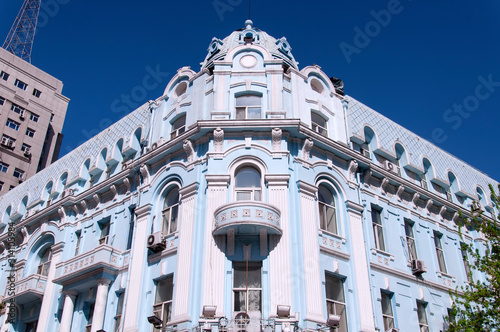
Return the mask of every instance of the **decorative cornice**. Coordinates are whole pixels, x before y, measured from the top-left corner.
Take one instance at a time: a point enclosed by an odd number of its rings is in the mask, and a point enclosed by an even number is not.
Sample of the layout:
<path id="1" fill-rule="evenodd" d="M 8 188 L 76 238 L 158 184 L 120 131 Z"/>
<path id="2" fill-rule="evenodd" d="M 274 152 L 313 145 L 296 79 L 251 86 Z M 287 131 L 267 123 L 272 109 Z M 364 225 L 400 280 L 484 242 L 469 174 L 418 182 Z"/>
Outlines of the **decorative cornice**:
<path id="1" fill-rule="evenodd" d="M 315 197 L 316 194 L 318 190 L 318 187 L 315 186 L 305 182 L 301 180 L 300 180 L 296 182 L 298 188 L 300 192 L 310 196 Z"/>
<path id="2" fill-rule="evenodd" d="M 348 212 L 351 212 L 361 214 L 364 210 L 364 206 L 349 200 L 346 200 L 345 203 L 346 207 Z"/>
<path id="3" fill-rule="evenodd" d="M 289 174 L 266 174 L 264 178 L 265 178 L 265 180 L 269 186 L 287 186 L 290 176 Z"/>
<path id="4" fill-rule="evenodd" d="M 208 186 L 223 186 L 227 187 L 229 183 L 230 179 L 230 176 L 228 175 L 205 175 L 207 182 Z"/>
<path id="5" fill-rule="evenodd" d="M 188 185 L 178 190 L 181 196 L 181 200 L 189 197 L 196 194 L 199 187 L 199 183 L 198 182 L 194 182 L 194 183 Z"/>
<path id="6" fill-rule="evenodd" d="M 138 219 L 141 219 L 145 217 L 149 214 L 151 210 L 153 205 L 150 203 L 148 203 L 140 207 L 136 207 L 134 211 Z"/>

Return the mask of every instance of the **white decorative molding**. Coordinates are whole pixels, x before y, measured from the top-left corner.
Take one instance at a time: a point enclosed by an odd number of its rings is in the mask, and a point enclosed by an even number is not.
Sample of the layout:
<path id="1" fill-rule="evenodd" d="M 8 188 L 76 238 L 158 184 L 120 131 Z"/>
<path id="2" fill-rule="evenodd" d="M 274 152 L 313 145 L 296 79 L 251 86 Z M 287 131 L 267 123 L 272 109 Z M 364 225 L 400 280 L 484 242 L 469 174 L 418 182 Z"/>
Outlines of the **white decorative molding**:
<path id="1" fill-rule="evenodd" d="M 149 168 L 147 164 L 142 164 L 139 169 L 142 177 L 143 179 L 143 184 L 148 186 L 150 178 L 150 173 Z"/>
<path id="2" fill-rule="evenodd" d="M 415 209 L 417 209 L 417 203 L 420 197 L 420 194 L 417 192 L 415 192 L 412 198 L 412 202 L 414 210 Z"/>
<path id="3" fill-rule="evenodd" d="M 188 163 L 192 163 L 194 159 L 194 151 L 192 143 L 190 140 L 185 140 L 183 143 L 183 148 L 187 156 L 187 161 Z"/>
<path id="4" fill-rule="evenodd" d="M 358 168 L 358 164 L 357 160 L 353 159 L 349 162 L 348 168 L 349 180 L 349 181 L 354 182 L 355 182 L 356 178 L 356 172 Z"/>
<path id="5" fill-rule="evenodd" d="M 131 186 L 130 179 L 127 177 L 125 177 L 123 181 L 123 182 L 126 187 L 126 194 L 129 194 L 131 191 Z"/>
<path id="6" fill-rule="evenodd" d="M 93 199 L 96 204 L 95 210 L 96 208 L 97 210 L 100 206 L 101 200 L 100 194 L 96 193 L 92 196 Z"/>
<path id="7" fill-rule="evenodd" d="M 302 159 L 306 161 L 309 161 L 310 157 L 310 151 L 311 151 L 314 144 L 312 139 L 310 138 L 306 138 L 304 141 L 302 151 Z"/>
<path id="8" fill-rule="evenodd" d="M 214 141 L 214 152 L 217 154 L 213 157 L 217 159 L 222 159 L 223 155 L 223 153 L 224 131 L 219 127 L 213 131 Z"/>
<path id="9" fill-rule="evenodd" d="M 386 177 L 385 176 L 382 180 L 381 185 L 380 184 L 381 191 L 383 195 L 387 195 L 387 186 L 389 183 L 389 179 Z"/>
<path id="10" fill-rule="evenodd" d="M 110 187 L 110 191 L 112 192 L 113 196 L 113 200 L 114 202 L 117 198 L 118 192 L 117 188 L 115 184 L 112 184 Z"/>
<path id="11" fill-rule="evenodd" d="M 281 151 L 282 129 L 281 131 L 281 128 L 273 128 L 272 131 L 272 148 L 273 152 L 277 151 Z"/>
<path id="12" fill-rule="evenodd" d="M 430 210 L 433 204 L 434 203 L 432 199 L 429 199 L 427 202 L 425 207 L 427 212 L 427 215 L 431 215 L 431 211 Z"/>
<path id="13" fill-rule="evenodd" d="M 402 195 L 405 189 L 406 188 L 402 185 L 399 185 L 396 193 L 397 199 L 400 203 L 402 200 Z"/>
<path id="14" fill-rule="evenodd" d="M 369 187 L 369 181 L 372 176 L 373 172 L 369 167 L 364 173 L 364 176 L 363 181 L 365 186 L 368 187 Z"/>

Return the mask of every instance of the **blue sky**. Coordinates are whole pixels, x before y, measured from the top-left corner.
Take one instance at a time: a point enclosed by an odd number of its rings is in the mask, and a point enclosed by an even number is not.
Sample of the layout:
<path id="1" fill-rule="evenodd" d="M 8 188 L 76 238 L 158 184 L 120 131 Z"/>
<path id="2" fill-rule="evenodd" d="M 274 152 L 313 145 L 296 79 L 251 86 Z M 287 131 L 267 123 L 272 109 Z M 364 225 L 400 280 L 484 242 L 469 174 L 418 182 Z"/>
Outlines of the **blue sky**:
<path id="1" fill-rule="evenodd" d="M 497 133 L 500 129 L 500 69 L 498 65 L 500 57 L 500 2 L 489 0 L 472 3 L 468 1 L 431 2 L 421 0 L 359 1 L 272 1 L 252 0 L 251 16 L 255 26 L 278 38 L 285 35 L 301 68 L 317 63 L 327 75 L 342 78 L 346 93 L 496 179 L 499 160 Z M 248 15 L 248 0 L 170 1 L 150 1 L 42 0 L 40 20 L 32 54 L 32 63 L 64 82 L 63 94 L 71 98 L 63 131 L 62 156 L 143 103 L 161 96 L 166 85 L 180 67 L 189 66 L 197 72 L 205 56 L 212 37 L 224 38 L 243 24 Z M 22 4 L 22 0 L 0 1 L 0 40 L 4 39 Z M 144 89 L 143 80 L 152 72 L 157 72 L 156 78 Z M 146 91 L 125 102 L 124 96 L 133 92 Z"/>

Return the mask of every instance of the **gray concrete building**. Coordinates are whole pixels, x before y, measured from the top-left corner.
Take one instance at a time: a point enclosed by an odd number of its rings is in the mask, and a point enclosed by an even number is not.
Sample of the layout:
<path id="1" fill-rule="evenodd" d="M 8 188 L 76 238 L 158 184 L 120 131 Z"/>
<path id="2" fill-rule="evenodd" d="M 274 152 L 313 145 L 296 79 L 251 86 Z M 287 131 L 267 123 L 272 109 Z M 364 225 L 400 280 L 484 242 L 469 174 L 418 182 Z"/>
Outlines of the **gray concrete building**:
<path id="1" fill-rule="evenodd" d="M 62 139 L 62 130 L 69 99 L 62 95 L 62 82 L 29 63 L 0 47 L 0 173 L 0 195 L 10 190 L 26 179 L 53 162 L 57 160 Z"/>

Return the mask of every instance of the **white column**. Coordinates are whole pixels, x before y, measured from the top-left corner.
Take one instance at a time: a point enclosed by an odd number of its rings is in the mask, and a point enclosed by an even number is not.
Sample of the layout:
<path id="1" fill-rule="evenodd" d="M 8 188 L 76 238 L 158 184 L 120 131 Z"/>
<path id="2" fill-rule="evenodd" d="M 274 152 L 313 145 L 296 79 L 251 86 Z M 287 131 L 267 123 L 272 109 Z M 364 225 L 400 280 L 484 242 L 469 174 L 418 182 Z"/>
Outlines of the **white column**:
<path id="1" fill-rule="evenodd" d="M 204 269 L 203 300 L 202 305 L 217 305 L 217 315 L 224 315 L 224 292 L 225 270 L 225 255 L 217 245 L 216 241 L 212 235 L 215 209 L 227 202 L 227 187 L 230 179 L 229 175 L 206 175 L 207 183 L 207 193 L 206 200 L 207 202 L 205 240 L 205 261 Z"/>
<path id="2" fill-rule="evenodd" d="M 319 260 L 318 225 L 316 218 L 317 203 L 316 198 L 317 187 L 299 180 L 298 184 L 299 186 L 301 213 L 303 260 L 304 271 L 301 277 L 305 285 L 306 299 L 306 320 L 318 323 L 324 323 L 325 319 L 323 311 L 323 301 L 319 301 L 322 297 L 321 278 Z"/>
<path id="3" fill-rule="evenodd" d="M 288 182 L 290 175 L 287 174 L 283 175 L 266 175 L 265 178 L 268 185 L 269 203 L 275 206 L 279 209 L 281 214 L 280 221 L 281 228 L 283 232 L 281 238 L 274 236 L 270 238 L 270 249 L 272 249 L 269 254 L 270 262 L 270 288 L 271 294 L 270 313 L 276 314 L 277 305 L 292 305 L 292 280 L 290 264 L 290 238 L 288 208 Z M 300 308 L 292 308 L 292 314 L 296 310 Z"/>
<path id="4" fill-rule="evenodd" d="M 65 297 L 64 300 L 63 310 L 61 320 L 59 331 L 60 332 L 70 332 L 71 330 L 71 325 L 73 316 L 75 301 L 76 297 L 78 293 L 73 291 L 67 291 L 63 293 Z"/>
<path id="5" fill-rule="evenodd" d="M 126 297 L 124 317 L 124 332 L 134 332 L 138 331 L 138 315 L 140 308 L 140 299 L 142 295 L 142 281 L 147 251 L 147 246 L 148 228 L 147 226 L 152 204 L 147 204 L 135 209 L 137 220 L 134 232 L 135 234 L 134 243 L 131 252 L 131 262 L 129 266 L 128 281 L 128 286 L 126 290 Z M 153 308 L 149 308 L 151 313 Z"/>
<path id="6" fill-rule="evenodd" d="M 103 328 L 104 316 L 105 311 L 108 292 L 110 281 L 109 279 L 102 278 L 97 280 L 98 284 L 94 309 L 93 315 L 91 332 L 95 332 Z"/>
<path id="7" fill-rule="evenodd" d="M 351 232 L 351 236 L 350 240 L 352 244 L 352 261 L 354 264 L 356 288 L 359 306 L 358 312 L 363 313 L 359 316 L 361 324 L 361 331 L 375 331 L 375 326 L 372 303 L 367 256 L 366 256 L 364 232 L 363 231 L 362 216 L 363 206 L 350 201 L 346 201 L 347 210 L 348 210 Z"/>
<path id="8" fill-rule="evenodd" d="M 192 320 L 189 316 L 189 303 L 191 272 L 191 260 L 193 249 L 193 240 L 195 209 L 195 201 L 198 183 L 194 183 L 178 190 L 181 196 L 181 216 L 179 234 L 178 253 L 175 288 L 175 292 L 173 308 L 173 317 L 171 322 L 178 324 Z"/>
<path id="9" fill-rule="evenodd" d="M 51 312 L 51 308 L 54 298 L 54 288 L 57 286 L 52 281 L 54 278 L 55 273 L 56 265 L 60 260 L 61 253 L 64 246 L 63 242 L 56 244 L 51 247 L 52 254 L 46 285 L 40 310 L 39 318 L 36 332 L 43 332 L 51 329 L 46 325 L 49 323 L 49 319 Z"/>

